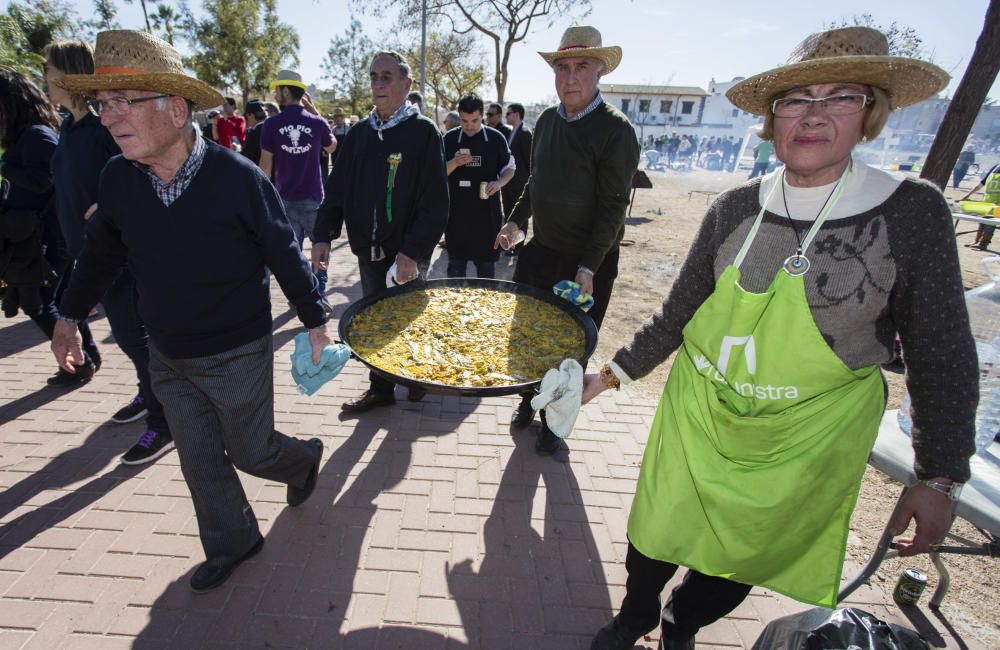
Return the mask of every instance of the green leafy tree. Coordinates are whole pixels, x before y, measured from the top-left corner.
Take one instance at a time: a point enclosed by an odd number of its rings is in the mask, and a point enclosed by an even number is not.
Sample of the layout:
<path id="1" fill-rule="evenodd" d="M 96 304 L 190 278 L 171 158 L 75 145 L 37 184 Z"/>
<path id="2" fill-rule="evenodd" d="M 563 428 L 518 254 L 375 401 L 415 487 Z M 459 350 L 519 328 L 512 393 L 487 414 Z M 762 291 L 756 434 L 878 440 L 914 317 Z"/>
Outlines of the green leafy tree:
<path id="1" fill-rule="evenodd" d="M 205 15 L 204 20 L 196 20 L 187 10 L 184 21 L 187 40 L 195 54 L 185 59 L 185 64 L 203 81 L 219 89 L 231 88 L 239 92 L 244 103 L 253 95 L 258 96 L 266 93 L 269 84 L 281 67 L 298 65 L 299 36 L 292 27 L 279 21 L 276 9 L 276 0 L 205 0 L 203 7 Z"/>
<path id="2" fill-rule="evenodd" d="M 589 13 L 591 8 L 590 0 L 426 0 L 428 21 L 458 34 L 477 34 L 492 43 L 494 64 L 493 77 L 498 101 L 503 102 L 506 88 L 509 79 L 508 64 L 513 47 L 526 39 L 534 27 L 541 25 L 547 28 L 559 21 L 583 17 Z M 352 0 L 359 11 L 371 11 L 379 16 L 390 8 L 399 8 L 404 25 L 411 28 L 420 25 L 423 0 L 388 0 L 381 4 L 373 5 L 365 0 Z"/>
<path id="3" fill-rule="evenodd" d="M 487 83 L 488 73 L 474 38 L 470 35 L 457 34 L 453 32 L 434 32 L 427 36 L 427 49 L 425 85 L 434 96 L 436 105 L 447 110 L 454 109 L 461 97 L 471 93 L 477 93 Z M 420 60 L 420 40 L 418 34 L 414 44 L 404 49 L 409 60 L 415 62 Z M 415 75 L 419 83 L 419 68 Z"/>
<path id="4" fill-rule="evenodd" d="M 175 32 L 181 19 L 180 15 L 169 4 L 159 3 L 151 17 L 153 27 L 169 44 L 174 45 L 174 40 Z"/>
<path id="5" fill-rule="evenodd" d="M 841 21 L 828 23 L 824 28 L 831 29 L 859 26 L 873 28 L 886 35 L 889 45 L 889 51 L 891 55 L 915 58 L 926 58 L 922 48 L 923 39 L 917 34 L 916 30 L 911 27 L 901 25 L 894 21 L 887 26 L 879 25 L 870 13 L 854 14 L 850 19 L 842 19 Z"/>
<path id="6" fill-rule="evenodd" d="M 31 4 L 16 2 L 9 3 L 0 26 L 3 42 L 0 46 L 0 63 L 17 70 L 37 82 L 41 81 L 42 52 L 45 46 L 54 40 L 75 36 L 79 30 L 79 24 L 75 12 L 62 0 L 34 0 Z"/>
<path id="7" fill-rule="evenodd" d="M 372 56 L 378 49 L 365 33 L 361 24 L 356 18 L 352 18 L 343 35 L 332 38 L 326 57 L 322 63 L 326 78 L 333 84 L 332 88 L 334 95 L 351 114 L 366 115 L 372 105 L 369 71 Z"/>
<path id="8" fill-rule="evenodd" d="M 146 29 L 147 32 L 152 33 L 152 28 L 150 22 L 150 15 L 147 7 L 146 0 L 138 0 L 138 2 L 141 6 L 144 18 Z M 130 4 L 134 4 L 137 0 L 125 0 L 126 3 Z"/>
<path id="9" fill-rule="evenodd" d="M 113 0 L 94 0 L 94 16 L 92 19 L 85 21 L 84 25 L 89 31 L 90 41 L 96 32 L 116 29 L 120 29 L 121 25 L 117 20 L 117 8 Z"/>

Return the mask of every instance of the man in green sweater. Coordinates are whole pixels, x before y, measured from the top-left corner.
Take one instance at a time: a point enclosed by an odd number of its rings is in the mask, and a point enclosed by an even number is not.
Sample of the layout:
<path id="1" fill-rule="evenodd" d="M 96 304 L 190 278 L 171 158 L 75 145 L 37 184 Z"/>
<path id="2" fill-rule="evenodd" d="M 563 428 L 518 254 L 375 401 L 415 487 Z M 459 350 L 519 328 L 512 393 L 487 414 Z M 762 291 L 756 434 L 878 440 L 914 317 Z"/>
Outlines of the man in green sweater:
<path id="1" fill-rule="evenodd" d="M 598 86 L 600 78 L 615 69 L 621 60 L 621 47 L 602 47 L 600 32 L 592 27 L 580 26 L 567 29 L 556 52 L 540 53 L 555 73 L 555 85 L 560 104 L 543 111 L 536 124 L 531 159 L 531 174 L 516 206 L 497 236 L 496 245 L 509 249 L 533 217 L 533 236 L 520 253 L 513 280 L 549 290 L 561 280 L 575 280 L 583 292 L 594 296 L 594 305 L 588 312 L 599 328 L 609 303 L 618 268 L 619 249 L 632 178 L 637 168 L 640 150 L 632 125 L 622 113 L 603 101 Z M 535 450 L 543 454 L 552 454 L 561 448 L 560 440 L 545 426 L 544 419 Z M 526 427 L 535 415 L 530 403 L 533 393 L 526 393 L 512 418 L 512 426 Z"/>

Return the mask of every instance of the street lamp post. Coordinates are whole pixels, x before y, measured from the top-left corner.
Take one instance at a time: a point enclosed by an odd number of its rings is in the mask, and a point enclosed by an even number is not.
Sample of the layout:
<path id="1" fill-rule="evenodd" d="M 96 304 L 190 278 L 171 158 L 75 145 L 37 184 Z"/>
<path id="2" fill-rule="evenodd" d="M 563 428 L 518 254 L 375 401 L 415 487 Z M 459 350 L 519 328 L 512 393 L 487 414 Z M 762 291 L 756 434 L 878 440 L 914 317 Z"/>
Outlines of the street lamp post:
<path id="1" fill-rule="evenodd" d="M 420 84 L 419 88 L 421 96 L 425 96 L 425 83 L 426 61 L 426 34 L 427 4 L 427 0 L 422 0 L 422 7 L 421 34 L 421 57 L 420 80 Z"/>

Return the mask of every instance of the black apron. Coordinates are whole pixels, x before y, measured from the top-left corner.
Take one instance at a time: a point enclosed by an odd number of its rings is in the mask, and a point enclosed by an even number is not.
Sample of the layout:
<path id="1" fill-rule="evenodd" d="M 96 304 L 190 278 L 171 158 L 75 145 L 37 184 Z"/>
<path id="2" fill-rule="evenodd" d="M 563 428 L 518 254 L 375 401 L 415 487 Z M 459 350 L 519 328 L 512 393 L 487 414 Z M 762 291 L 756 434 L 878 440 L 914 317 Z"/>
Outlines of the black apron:
<path id="1" fill-rule="evenodd" d="M 498 180 L 501 167 L 501 154 L 506 144 L 502 135 L 494 131 L 489 134 L 489 141 L 484 137 L 485 129 L 470 138 L 459 130 L 460 138 L 446 138 L 446 159 L 451 160 L 459 149 L 469 149 L 473 158 L 472 163 L 456 168 L 449 177 L 450 208 L 448 225 L 446 231 L 447 250 L 450 258 L 478 261 L 498 261 L 500 252 L 492 247 L 502 224 L 501 192 L 496 193 L 486 200 L 480 198 L 481 183 Z"/>

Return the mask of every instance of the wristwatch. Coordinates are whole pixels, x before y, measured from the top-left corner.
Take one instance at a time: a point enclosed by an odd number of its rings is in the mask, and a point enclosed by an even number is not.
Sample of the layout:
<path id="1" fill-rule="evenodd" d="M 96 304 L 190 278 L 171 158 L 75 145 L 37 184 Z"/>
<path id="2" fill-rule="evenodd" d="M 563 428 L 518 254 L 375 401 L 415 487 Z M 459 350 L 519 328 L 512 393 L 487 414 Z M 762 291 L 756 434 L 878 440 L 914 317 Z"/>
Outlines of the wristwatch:
<path id="1" fill-rule="evenodd" d="M 620 390 L 621 384 L 620 380 L 616 377 L 609 364 L 605 363 L 600 369 L 599 374 L 599 378 L 604 386 L 609 389 Z"/>
<path id="2" fill-rule="evenodd" d="M 956 502 L 959 500 L 964 484 L 959 482 L 946 483 L 936 480 L 931 479 L 927 480 L 919 480 L 918 484 L 929 488 L 947 496 L 951 501 Z"/>

